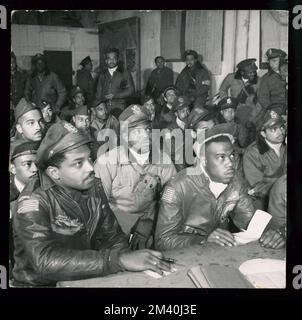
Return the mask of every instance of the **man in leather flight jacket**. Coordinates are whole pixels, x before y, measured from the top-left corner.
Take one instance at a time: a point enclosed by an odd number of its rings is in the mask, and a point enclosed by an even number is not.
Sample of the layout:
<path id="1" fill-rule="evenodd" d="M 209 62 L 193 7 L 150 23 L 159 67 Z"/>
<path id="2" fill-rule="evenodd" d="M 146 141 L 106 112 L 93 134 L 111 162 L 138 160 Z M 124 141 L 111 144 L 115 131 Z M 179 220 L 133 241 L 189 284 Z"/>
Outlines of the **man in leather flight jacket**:
<path id="1" fill-rule="evenodd" d="M 13 215 L 13 229 L 15 249 L 15 264 L 13 269 L 14 285 L 19 286 L 52 286 L 58 281 L 102 276 L 122 270 L 139 271 L 150 269 L 160 273 L 164 270 L 170 271 L 170 265 L 162 260 L 162 254 L 156 251 L 146 250 L 131 252 L 126 238 L 109 206 L 100 180 L 95 178 L 90 158 L 89 139 L 70 124 L 64 121 L 57 122 L 49 129 L 38 150 L 37 155 L 38 163 L 42 171 L 39 179 L 35 179 L 27 185 L 18 198 L 17 208 Z"/>

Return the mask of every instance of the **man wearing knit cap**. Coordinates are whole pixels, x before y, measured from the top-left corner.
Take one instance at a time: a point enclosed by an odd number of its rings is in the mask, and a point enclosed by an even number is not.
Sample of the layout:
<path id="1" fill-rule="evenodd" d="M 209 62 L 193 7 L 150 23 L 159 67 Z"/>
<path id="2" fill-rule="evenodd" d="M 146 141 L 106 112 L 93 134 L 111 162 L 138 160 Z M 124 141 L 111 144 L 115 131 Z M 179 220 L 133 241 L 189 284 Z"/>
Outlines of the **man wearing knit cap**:
<path id="1" fill-rule="evenodd" d="M 184 54 L 184 59 L 186 66 L 181 72 L 177 78 L 175 85 L 180 95 L 187 95 L 192 103 L 204 106 L 207 99 L 210 87 L 210 77 L 209 73 L 201 63 L 198 59 L 198 55 L 196 51 L 192 50 L 186 50 Z"/>
<path id="2" fill-rule="evenodd" d="M 285 121 L 280 115 L 273 110 L 268 110 L 259 124 L 257 130 L 256 141 L 247 147 L 243 155 L 243 163 L 244 175 L 250 186 L 249 194 L 253 196 L 254 200 L 254 204 L 258 209 L 267 210 L 269 191 L 276 180 L 286 173 L 287 167 L 287 147 L 285 143 L 286 134 Z"/>
<path id="3" fill-rule="evenodd" d="M 23 139 L 29 141 L 41 141 L 43 137 L 44 131 L 44 126 L 45 128 L 43 117 L 41 112 L 39 108 L 34 104 L 30 102 L 26 101 L 26 99 L 22 98 L 17 105 L 15 109 L 16 126 L 17 132 L 16 136 L 12 138 L 12 140 Z"/>
<path id="4" fill-rule="evenodd" d="M 46 57 L 42 54 L 38 53 L 33 57 L 32 62 L 34 69 L 33 73 L 28 79 L 26 84 L 25 91 L 24 95 L 28 101 L 33 101 L 37 106 L 41 103 L 43 99 L 49 98 L 53 106 L 55 114 L 56 112 L 58 115 L 62 107 L 65 102 L 67 94 L 66 89 L 62 82 L 56 73 L 52 72 L 48 69 L 47 64 Z"/>
<path id="5" fill-rule="evenodd" d="M 88 104 L 92 102 L 94 98 L 95 92 L 95 83 L 91 73 L 93 69 L 92 61 L 89 55 L 87 57 L 83 59 L 80 63 L 82 69 L 77 71 L 76 78 L 76 85 L 80 87 L 84 94 L 86 100 Z"/>
<path id="6" fill-rule="evenodd" d="M 39 177 L 30 182 L 19 196 L 16 213 L 13 218 L 13 226 L 15 250 L 15 264 L 13 270 L 14 286 L 54 286 L 57 281 L 72 280 L 102 276 L 124 270 L 133 271 L 141 271 L 149 269 L 160 273 L 164 270 L 169 271 L 171 266 L 167 263 L 160 260 L 163 256 L 160 252 L 145 250 L 134 252 L 130 251 L 127 240 L 109 206 L 100 180 L 95 178 L 90 156 L 89 139 L 70 124 L 64 121 L 57 122 L 49 129 L 38 150 L 37 155 L 38 164 L 41 170 Z"/>
<path id="7" fill-rule="evenodd" d="M 157 149 L 152 152 L 151 145 L 151 120 L 149 111 L 145 107 L 138 105 L 130 105 L 120 116 L 121 145 L 98 158 L 94 167 L 96 174 L 102 181 L 111 208 L 115 214 L 124 232 L 129 235 L 130 244 L 133 250 L 152 246 L 155 218 L 157 214 L 157 207 L 159 198 L 159 194 L 163 186 L 176 172 L 171 159 L 163 164 L 153 158 L 154 154 Z"/>
<path id="8" fill-rule="evenodd" d="M 260 103 L 264 109 L 268 109 L 271 104 L 278 103 L 285 104 L 287 108 L 287 92 L 286 85 L 287 87 L 286 79 L 280 72 L 281 66 L 287 63 L 286 58 L 287 54 L 283 51 L 279 49 L 271 48 L 266 52 L 266 56 L 268 60 L 269 66 L 268 72 L 261 78 L 259 88 L 258 97 Z M 285 109 L 282 113 L 285 114 Z"/>
<path id="9" fill-rule="evenodd" d="M 235 169 L 235 154 L 233 146 L 234 139 L 227 126 L 219 125 L 205 131 L 205 135 L 194 144 L 195 152 L 198 158 L 194 167 L 187 168 L 176 175 L 165 187 L 161 199 L 155 235 L 155 247 L 164 250 L 187 247 L 196 244 L 202 244 L 206 242 L 213 242 L 222 246 L 235 246 L 236 242 L 231 232 L 231 226 L 246 229 L 255 211 L 252 201 Z"/>

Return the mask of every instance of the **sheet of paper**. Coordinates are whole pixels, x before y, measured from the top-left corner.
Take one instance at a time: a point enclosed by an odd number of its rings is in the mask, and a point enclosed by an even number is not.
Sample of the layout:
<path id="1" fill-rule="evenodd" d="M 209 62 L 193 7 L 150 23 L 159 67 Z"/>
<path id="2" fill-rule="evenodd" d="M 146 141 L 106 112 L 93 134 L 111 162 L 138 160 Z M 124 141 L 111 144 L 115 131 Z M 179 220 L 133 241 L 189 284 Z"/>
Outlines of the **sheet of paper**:
<path id="1" fill-rule="evenodd" d="M 163 275 L 163 276 L 161 275 L 158 273 L 151 270 L 145 270 L 144 273 L 152 277 L 157 279 L 162 278 L 164 276 L 167 276 L 174 272 L 175 272 L 178 270 L 175 268 L 173 266 L 171 272 L 165 271 L 163 271 Z"/>
<path id="2" fill-rule="evenodd" d="M 233 234 L 237 244 L 245 244 L 254 241 L 258 240 L 261 236 L 267 225 L 272 217 L 270 214 L 264 211 L 258 209 L 254 214 L 248 226 L 247 230 L 243 230 L 242 232 L 236 233 Z"/>

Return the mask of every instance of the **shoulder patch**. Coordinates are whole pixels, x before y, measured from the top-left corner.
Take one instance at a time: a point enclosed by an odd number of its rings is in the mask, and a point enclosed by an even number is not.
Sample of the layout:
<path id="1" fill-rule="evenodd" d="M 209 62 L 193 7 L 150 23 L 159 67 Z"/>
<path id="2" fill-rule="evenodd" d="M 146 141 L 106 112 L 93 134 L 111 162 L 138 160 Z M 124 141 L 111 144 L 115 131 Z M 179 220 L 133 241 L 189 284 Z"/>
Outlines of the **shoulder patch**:
<path id="1" fill-rule="evenodd" d="M 39 200 L 35 199 L 29 199 L 27 200 L 23 200 L 23 201 L 19 203 L 17 213 L 19 214 L 31 212 L 35 211 L 39 211 Z"/>
<path id="2" fill-rule="evenodd" d="M 169 187 L 166 187 L 163 194 L 161 199 L 166 202 L 170 204 L 174 203 L 176 200 L 176 193 L 174 188 L 167 186 Z"/>

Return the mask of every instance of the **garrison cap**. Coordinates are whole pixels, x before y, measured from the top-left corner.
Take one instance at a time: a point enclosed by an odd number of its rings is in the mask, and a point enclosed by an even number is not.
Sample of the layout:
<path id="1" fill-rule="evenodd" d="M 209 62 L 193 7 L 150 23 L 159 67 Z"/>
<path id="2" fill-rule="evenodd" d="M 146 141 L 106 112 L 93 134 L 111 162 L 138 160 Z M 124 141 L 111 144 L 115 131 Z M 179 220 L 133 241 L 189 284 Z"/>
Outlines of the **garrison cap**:
<path id="1" fill-rule="evenodd" d="M 242 70 L 247 67 L 253 67 L 257 66 L 255 64 L 256 59 L 254 58 L 248 58 L 250 59 L 246 59 L 241 61 L 237 64 L 237 68 L 240 70 Z"/>
<path id="2" fill-rule="evenodd" d="M 28 140 L 21 139 L 17 139 L 12 142 L 10 146 L 10 160 L 12 161 L 18 157 L 23 155 L 36 154 L 37 152 L 37 150 L 40 144 L 40 142 L 26 141 Z"/>
<path id="3" fill-rule="evenodd" d="M 37 106 L 33 103 L 32 102 L 28 102 L 25 98 L 21 98 L 21 99 L 18 103 L 16 107 L 14 113 L 15 111 L 15 117 L 16 121 L 23 115 L 30 111 L 35 110 L 39 110 Z"/>
<path id="4" fill-rule="evenodd" d="M 274 48 L 271 48 L 267 50 L 266 55 L 268 59 L 268 60 L 278 57 L 285 58 L 287 55 L 283 50 Z"/>
<path id="5" fill-rule="evenodd" d="M 284 124 L 285 122 L 285 121 L 282 116 L 278 114 L 279 113 L 274 110 L 268 110 L 265 114 L 262 119 L 262 121 L 260 121 L 257 127 L 257 131 L 266 130 L 264 129 L 270 128 L 278 124 Z"/>
<path id="6" fill-rule="evenodd" d="M 182 109 L 186 107 L 189 107 L 190 106 L 190 102 L 188 97 L 186 96 L 179 96 L 174 103 L 173 107 L 173 111 L 175 112 Z"/>
<path id="7" fill-rule="evenodd" d="M 50 100 L 48 99 L 43 99 L 39 105 L 39 107 L 42 111 L 46 106 L 50 105 L 52 108 L 52 104 Z"/>
<path id="8" fill-rule="evenodd" d="M 83 93 L 82 89 L 78 86 L 73 86 L 71 90 L 71 98 L 74 98 L 75 95 L 79 93 L 80 93 L 84 94 Z"/>
<path id="9" fill-rule="evenodd" d="M 89 116 L 90 114 L 89 110 L 88 109 L 87 105 L 82 106 L 78 107 L 73 110 L 73 115 L 80 115 Z"/>
<path id="10" fill-rule="evenodd" d="M 169 86 L 165 88 L 163 92 L 163 95 L 166 96 L 166 93 L 171 90 L 175 90 L 174 91 L 177 96 L 177 88 L 174 86 Z"/>
<path id="11" fill-rule="evenodd" d="M 187 124 L 187 128 L 190 129 L 195 129 L 195 126 L 201 121 L 207 121 L 215 118 L 216 117 L 216 113 L 207 109 L 200 107 L 196 108 L 194 108 L 191 112 L 188 117 Z"/>
<path id="12" fill-rule="evenodd" d="M 226 97 L 222 99 L 221 99 L 217 106 L 219 110 L 222 110 L 230 108 L 236 109 L 238 105 L 238 103 L 237 99 L 230 97 Z"/>
<path id="13" fill-rule="evenodd" d="M 132 104 L 123 111 L 119 117 L 119 121 L 126 121 L 128 122 L 128 126 L 129 128 L 133 128 L 137 126 L 137 125 L 146 124 L 151 124 L 151 114 L 149 110 L 144 106 L 139 105 L 135 104 Z"/>
<path id="14" fill-rule="evenodd" d="M 186 57 L 186 56 L 191 55 L 193 55 L 195 59 L 198 59 L 198 53 L 194 50 L 188 49 L 190 50 L 186 50 L 183 55 L 183 58 L 185 61 Z"/>
<path id="15" fill-rule="evenodd" d="M 40 146 L 37 152 L 37 160 L 40 165 L 44 165 L 46 161 L 58 153 L 69 151 L 76 148 L 89 143 L 90 141 L 89 137 L 83 134 L 71 124 L 63 120 L 60 120 L 52 125 L 48 130 L 44 138 L 41 142 Z"/>
<path id="16" fill-rule="evenodd" d="M 35 64 L 40 60 L 44 61 L 46 64 L 46 58 L 43 54 L 39 53 L 35 55 L 32 60 L 33 64 Z"/>
<path id="17" fill-rule="evenodd" d="M 93 108 L 95 108 L 101 104 L 102 104 L 102 103 L 107 105 L 108 100 L 104 98 L 99 98 L 101 99 L 95 99 L 90 103 L 90 107 Z"/>
<path id="18" fill-rule="evenodd" d="M 87 66 L 87 64 L 92 62 L 92 61 L 90 57 L 91 56 L 88 56 L 84 58 L 80 63 L 80 66 L 81 64 L 84 68 L 86 64 Z"/>
<path id="19" fill-rule="evenodd" d="M 227 137 L 233 145 L 234 141 L 235 143 L 234 134 L 234 128 L 231 124 L 227 123 L 221 123 L 223 124 L 218 124 L 213 127 L 212 128 L 205 131 L 205 135 L 200 137 L 202 137 L 202 139 L 199 138 L 194 144 L 194 150 L 197 156 L 200 156 L 201 147 L 206 143 L 218 137 L 223 136 Z"/>

